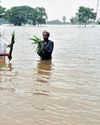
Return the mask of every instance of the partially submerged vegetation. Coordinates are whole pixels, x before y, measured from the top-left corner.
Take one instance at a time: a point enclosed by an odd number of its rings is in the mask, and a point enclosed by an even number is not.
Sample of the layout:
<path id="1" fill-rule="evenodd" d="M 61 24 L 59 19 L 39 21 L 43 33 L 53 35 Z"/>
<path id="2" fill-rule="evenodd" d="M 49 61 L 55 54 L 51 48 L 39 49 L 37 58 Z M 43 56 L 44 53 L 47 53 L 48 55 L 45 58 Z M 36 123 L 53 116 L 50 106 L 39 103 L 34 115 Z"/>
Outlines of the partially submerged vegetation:
<path id="1" fill-rule="evenodd" d="M 3 8 L 5 7 L 0 6 L 0 24 L 6 24 L 4 23 L 11 24 L 12 24 L 16 26 L 26 25 L 27 24 L 32 25 L 49 24 L 59 24 L 57 25 L 66 24 L 75 24 L 87 26 L 85 25 L 90 24 L 94 24 L 92 23 L 100 24 L 100 17 L 99 19 L 95 19 L 97 18 L 97 13 L 93 11 L 95 10 L 92 8 L 81 6 L 79 7 L 78 11 L 75 15 L 74 17 L 71 17 L 70 22 L 66 22 L 67 17 L 65 16 L 62 17 L 62 20 L 57 19 L 49 21 L 46 19 L 48 19 L 45 8 L 41 7 L 31 8 L 33 7 L 27 6 L 16 6 L 9 9 Z"/>
<path id="2" fill-rule="evenodd" d="M 80 6 L 77 13 L 76 14 L 74 18 L 73 16 L 70 20 L 71 24 L 77 24 L 86 26 L 87 24 L 94 23 L 96 19 L 97 13 L 95 13 L 93 8 L 86 7 L 82 6 Z"/>
<path id="3" fill-rule="evenodd" d="M 15 25 L 20 26 L 24 24 L 29 24 L 34 25 L 38 24 L 37 25 L 41 24 L 45 24 L 47 19 L 47 15 L 45 9 L 46 8 L 41 7 L 31 8 L 33 7 L 25 6 L 19 6 L 13 7 L 9 9 L 3 8 L 5 7 L 0 6 L 0 18 L 4 19 L 10 23 L 11 24 Z"/>

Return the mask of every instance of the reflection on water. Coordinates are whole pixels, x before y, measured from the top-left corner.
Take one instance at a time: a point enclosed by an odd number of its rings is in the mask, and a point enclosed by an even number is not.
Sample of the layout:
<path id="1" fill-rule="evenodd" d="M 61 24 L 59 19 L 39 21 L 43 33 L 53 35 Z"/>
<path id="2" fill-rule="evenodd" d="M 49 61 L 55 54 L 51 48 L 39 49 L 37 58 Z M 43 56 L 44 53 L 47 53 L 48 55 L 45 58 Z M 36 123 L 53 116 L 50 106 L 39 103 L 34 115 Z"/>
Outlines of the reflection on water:
<path id="1" fill-rule="evenodd" d="M 2 69 L 3 68 L 6 66 L 6 63 L 4 59 L 0 59 L 0 72 Z"/>
<path id="2" fill-rule="evenodd" d="M 35 87 L 34 85 L 35 91 L 34 89 L 34 94 L 36 94 L 39 95 L 37 94 L 42 95 L 49 95 L 50 94 L 50 90 L 49 85 L 50 87 L 49 82 L 51 77 L 52 65 L 52 60 L 40 60 L 39 62 L 38 60 L 36 71 L 36 80 L 34 81 L 35 83 Z"/>
<path id="3" fill-rule="evenodd" d="M 12 63 L 9 63 L 8 66 L 9 71 L 12 71 L 13 69 Z"/>
<path id="4" fill-rule="evenodd" d="M 0 90 L 6 90 L 12 92 L 14 91 L 14 87 L 13 89 L 10 84 L 9 85 L 11 78 L 12 80 L 12 75 L 9 73 L 11 72 L 13 68 L 11 63 L 8 63 L 7 65 L 6 61 L 5 59 L 5 61 L 1 61 L 0 64 Z"/>
<path id="5" fill-rule="evenodd" d="M 12 63 L 8 63 L 7 65 L 6 61 L 2 61 L 1 63 L 0 61 L 0 71 L 5 70 L 3 69 L 7 70 L 12 71 L 13 67 L 12 68 Z"/>
<path id="6" fill-rule="evenodd" d="M 52 61 L 50 60 L 47 61 L 46 59 L 46 61 L 42 60 L 40 60 L 37 65 L 37 74 L 39 77 L 37 80 L 37 82 L 46 83 L 48 83 L 51 75 L 52 65 Z"/>

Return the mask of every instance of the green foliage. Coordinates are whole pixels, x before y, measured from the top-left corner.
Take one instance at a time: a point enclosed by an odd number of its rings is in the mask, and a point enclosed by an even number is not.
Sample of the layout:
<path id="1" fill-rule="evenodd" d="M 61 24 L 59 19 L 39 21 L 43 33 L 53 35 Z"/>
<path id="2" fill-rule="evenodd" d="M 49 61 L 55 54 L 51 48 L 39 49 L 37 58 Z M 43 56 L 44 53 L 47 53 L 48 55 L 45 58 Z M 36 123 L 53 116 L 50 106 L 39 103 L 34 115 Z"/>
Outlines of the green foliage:
<path id="1" fill-rule="evenodd" d="M 87 22 L 88 24 L 90 20 L 95 20 L 96 18 L 96 13 L 92 12 L 94 11 L 94 9 L 86 7 L 80 6 L 78 12 L 79 13 L 76 13 L 77 18 L 78 16 L 78 23 L 80 24 L 84 24 L 86 27 Z"/>
<path id="2" fill-rule="evenodd" d="M 35 36 L 32 38 L 29 39 L 33 41 L 32 43 L 33 47 L 36 47 L 36 51 L 41 51 L 42 49 L 42 40 L 36 36 Z"/>
<path id="3" fill-rule="evenodd" d="M 78 19 L 76 15 L 75 17 L 71 17 L 71 18 L 70 20 L 71 24 L 77 24 L 78 23 Z"/>
<path id="4" fill-rule="evenodd" d="M 100 25 L 100 18 L 99 18 L 96 23 Z"/>
<path id="5" fill-rule="evenodd" d="M 41 7 L 41 8 L 38 7 L 35 9 L 31 7 L 27 6 L 20 6 L 16 7 L 12 7 L 12 8 L 7 10 L 5 14 L 5 19 L 7 20 L 12 24 L 20 26 L 20 25 L 25 24 L 31 24 L 35 25 L 38 24 L 42 24 L 46 23 L 47 16 L 44 8 Z"/>
<path id="6" fill-rule="evenodd" d="M 1 6 L 0 7 L 0 18 L 4 18 L 3 17 L 5 13 L 6 8 L 5 8 Z"/>
<path id="7" fill-rule="evenodd" d="M 47 19 L 47 15 L 45 11 L 45 8 L 41 7 L 36 7 L 35 10 L 35 16 L 36 22 L 38 25 L 41 24 L 45 24 Z"/>
<path id="8" fill-rule="evenodd" d="M 26 6 L 22 6 L 18 7 L 13 7 L 10 9 L 6 11 L 5 15 L 5 19 L 9 20 L 9 22 L 15 25 L 19 25 L 20 27 L 20 25 L 28 23 L 28 22 L 30 19 L 33 23 L 33 19 L 34 9 L 30 7 Z"/>

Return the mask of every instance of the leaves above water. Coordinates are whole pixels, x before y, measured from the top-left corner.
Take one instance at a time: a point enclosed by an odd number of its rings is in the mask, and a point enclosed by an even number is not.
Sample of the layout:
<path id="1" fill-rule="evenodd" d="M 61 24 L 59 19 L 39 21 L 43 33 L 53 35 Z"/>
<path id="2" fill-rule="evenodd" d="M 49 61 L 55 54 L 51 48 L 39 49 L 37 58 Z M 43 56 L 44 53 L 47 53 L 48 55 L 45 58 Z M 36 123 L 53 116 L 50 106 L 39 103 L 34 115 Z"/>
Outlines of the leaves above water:
<path id="1" fill-rule="evenodd" d="M 32 43 L 33 47 L 37 48 L 36 49 L 36 51 L 41 51 L 42 49 L 42 40 L 36 36 L 35 36 L 32 38 L 29 39 L 33 41 Z"/>

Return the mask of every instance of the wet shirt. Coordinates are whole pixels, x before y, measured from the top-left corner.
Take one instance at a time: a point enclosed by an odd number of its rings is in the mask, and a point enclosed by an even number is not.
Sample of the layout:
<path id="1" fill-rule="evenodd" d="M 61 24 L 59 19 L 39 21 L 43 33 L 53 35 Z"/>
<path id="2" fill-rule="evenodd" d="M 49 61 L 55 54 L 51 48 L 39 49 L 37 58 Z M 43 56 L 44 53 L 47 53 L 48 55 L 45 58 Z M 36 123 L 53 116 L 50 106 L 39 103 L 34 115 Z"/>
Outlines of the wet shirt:
<path id="1" fill-rule="evenodd" d="M 42 60 L 48 60 L 52 58 L 52 54 L 54 46 L 54 43 L 50 40 L 46 41 L 47 42 L 43 41 L 42 46 L 42 50 L 37 52 L 39 56 L 40 56 Z"/>

